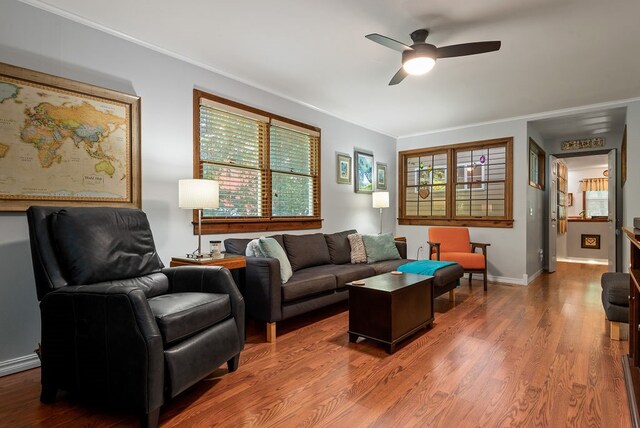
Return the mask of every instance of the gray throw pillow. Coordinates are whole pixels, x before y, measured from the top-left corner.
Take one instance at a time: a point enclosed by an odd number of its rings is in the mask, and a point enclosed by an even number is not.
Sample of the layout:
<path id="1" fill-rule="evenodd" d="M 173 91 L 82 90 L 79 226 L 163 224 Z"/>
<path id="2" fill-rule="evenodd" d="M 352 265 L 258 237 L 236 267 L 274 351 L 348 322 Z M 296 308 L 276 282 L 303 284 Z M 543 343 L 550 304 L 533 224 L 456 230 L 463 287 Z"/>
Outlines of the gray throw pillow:
<path id="1" fill-rule="evenodd" d="M 363 263 L 367 263 L 367 257 L 364 244 L 363 242 L 362 235 L 357 233 L 355 234 L 351 234 L 347 237 L 349 241 L 351 249 L 351 264 Z"/>
<path id="2" fill-rule="evenodd" d="M 278 259 L 280 264 L 280 268 L 281 282 L 284 284 L 292 277 L 292 270 L 291 265 L 284 250 L 276 240 L 272 238 L 260 238 L 258 244 L 258 249 L 263 253 L 265 257 L 269 257 Z"/>
<path id="3" fill-rule="evenodd" d="M 245 255 L 249 257 L 264 257 L 264 255 L 261 251 L 259 247 L 259 239 L 257 238 L 252 240 L 247 244 L 246 248 Z"/>
<path id="4" fill-rule="evenodd" d="M 399 259 L 401 258 L 394 241 L 393 236 L 390 232 L 386 234 L 374 235 L 362 235 L 362 238 L 366 252 L 367 258 L 367 263 L 374 263 L 379 261 Z"/>

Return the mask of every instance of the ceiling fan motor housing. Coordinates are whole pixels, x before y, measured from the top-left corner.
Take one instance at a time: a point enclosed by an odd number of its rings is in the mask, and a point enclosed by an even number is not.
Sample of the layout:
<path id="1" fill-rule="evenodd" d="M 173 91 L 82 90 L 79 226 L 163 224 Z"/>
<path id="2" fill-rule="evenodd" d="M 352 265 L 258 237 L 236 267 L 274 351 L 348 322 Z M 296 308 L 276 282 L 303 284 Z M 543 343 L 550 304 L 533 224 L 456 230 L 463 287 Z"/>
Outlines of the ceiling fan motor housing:
<path id="1" fill-rule="evenodd" d="M 437 49 L 434 45 L 424 43 L 420 44 L 414 44 L 411 48 L 413 49 L 408 49 L 402 52 L 402 64 L 414 58 L 421 58 L 428 57 L 433 59 L 437 59 Z"/>

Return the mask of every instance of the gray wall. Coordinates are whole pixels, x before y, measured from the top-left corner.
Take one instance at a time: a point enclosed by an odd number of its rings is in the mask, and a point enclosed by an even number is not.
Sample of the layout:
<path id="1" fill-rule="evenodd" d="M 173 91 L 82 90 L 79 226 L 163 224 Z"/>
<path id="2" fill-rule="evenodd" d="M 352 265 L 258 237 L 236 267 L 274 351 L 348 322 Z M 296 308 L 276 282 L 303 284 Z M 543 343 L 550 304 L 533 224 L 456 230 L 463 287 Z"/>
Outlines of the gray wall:
<path id="1" fill-rule="evenodd" d="M 515 221 L 513 228 L 470 228 L 471 240 L 478 242 L 490 243 L 488 250 L 488 273 L 492 280 L 521 284 L 527 282 L 526 275 L 526 216 L 528 177 L 528 146 L 526 122 L 521 119 L 469 127 L 398 139 L 398 151 L 504 137 L 513 137 L 514 172 L 513 195 L 513 213 Z M 407 236 L 408 254 L 412 256 L 417 253 L 418 247 L 427 245 L 428 226 L 399 226 L 397 228 L 398 235 Z"/>
<path id="2" fill-rule="evenodd" d="M 355 228 L 366 233 L 376 233 L 378 229 L 378 210 L 371 208 L 371 195 L 353 193 L 353 186 L 336 184 L 335 169 L 335 151 L 353 153 L 354 146 L 372 151 L 376 161 L 387 163 L 391 207 L 384 210 L 385 231 L 393 231 L 395 222 L 396 153 L 395 139 L 363 128 L 140 46 L 16 1 L 3 1 L 0 16 L 0 61 L 83 82 L 138 95 L 142 98 L 142 204 L 149 217 L 161 258 L 168 264 L 170 257 L 192 251 L 198 243 L 191 231 L 191 211 L 177 208 L 177 179 L 192 177 L 192 89 L 197 88 L 322 128 L 322 203 L 323 230 L 329 232 Z M 30 258 L 26 220 L 24 213 L 1 213 L 0 222 L 0 368 L 17 358 L 31 355 L 39 339 L 39 317 Z M 213 235 L 206 239 L 223 239 L 227 236 Z"/>

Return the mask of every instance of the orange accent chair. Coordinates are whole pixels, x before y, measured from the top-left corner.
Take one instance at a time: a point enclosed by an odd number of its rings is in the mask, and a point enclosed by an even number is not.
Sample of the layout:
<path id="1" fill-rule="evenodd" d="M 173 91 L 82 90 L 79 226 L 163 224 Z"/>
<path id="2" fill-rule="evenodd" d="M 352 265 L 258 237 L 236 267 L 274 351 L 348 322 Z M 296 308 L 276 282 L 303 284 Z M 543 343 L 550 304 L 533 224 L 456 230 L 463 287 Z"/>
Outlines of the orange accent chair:
<path id="1" fill-rule="evenodd" d="M 487 291 L 487 248 L 490 244 L 471 242 L 468 228 L 458 227 L 431 227 L 428 232 L 429 236 L 429 260 L 434 254 L 437 260 L 456 262 L 462 266 L 465 273 L 469 273 L 469 281 L 471 285 L 472 273 L 483 273 L 484 290 Z M 481 253 L 474 252 L 478 248 L 482 249 Z"/>

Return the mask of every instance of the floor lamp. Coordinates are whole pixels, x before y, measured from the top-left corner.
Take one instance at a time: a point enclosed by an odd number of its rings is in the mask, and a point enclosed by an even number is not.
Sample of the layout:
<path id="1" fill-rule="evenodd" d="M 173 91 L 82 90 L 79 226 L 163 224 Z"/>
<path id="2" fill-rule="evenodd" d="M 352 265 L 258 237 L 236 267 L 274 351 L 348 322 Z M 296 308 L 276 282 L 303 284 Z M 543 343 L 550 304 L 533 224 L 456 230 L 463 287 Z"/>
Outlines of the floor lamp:
<path id="1" fill-rule="evenodd" d="M 201 258 L 209 255 L 201 252 L 201 228 L 202 210 L 218 208 L 219 204 L 219 182 L 205 179 L 179 179 L 179 207 L 183 209 L 194 209 L 198 211 L 198 247 L 196 251 L 187 255 L 188 258 Z"/>
<path id="2" fill-rule="evenodd" d="M 382 213 L 383 208 L 389 207 L 389 192 L 373 192 L 372 195 L 373 208 L 379 208 L 380 212 L 380 234 L 382 234 L 383 226 L 383 211 Z"/>

